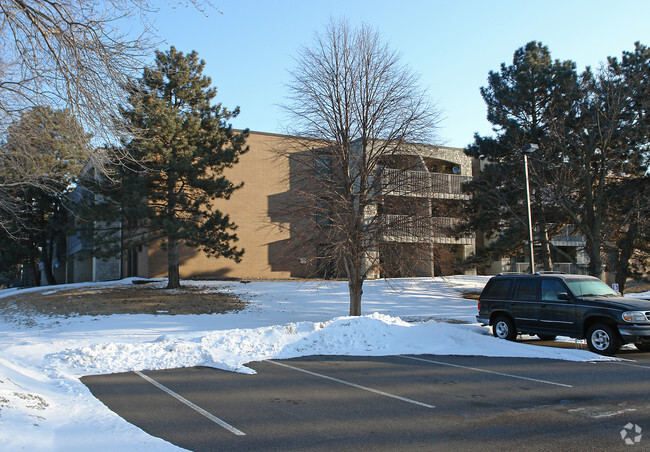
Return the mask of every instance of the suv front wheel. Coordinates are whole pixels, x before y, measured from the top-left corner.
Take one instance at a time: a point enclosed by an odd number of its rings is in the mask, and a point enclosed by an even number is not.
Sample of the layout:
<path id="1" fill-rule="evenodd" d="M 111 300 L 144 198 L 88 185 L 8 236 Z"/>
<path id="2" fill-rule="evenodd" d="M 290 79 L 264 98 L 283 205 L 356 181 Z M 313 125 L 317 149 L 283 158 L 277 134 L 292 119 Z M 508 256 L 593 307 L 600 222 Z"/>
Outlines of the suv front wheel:
<path id="1" fill-rule="evenodd" d="M 616 331 L 611 326 L 604 324 L 598 323 L 591 326 L 588 331 L 586 338 L 589 349 L 593 352 L 604 355 L 613 355 L 618 351 L 621 345 L 621 340 Z"/>
<path id="2" fill-rule="evenodd" d="M 498 338 L 513 341 L 516 339 L 517 334 L 514 323 L 509 317 L 501 316 L 496 318 L 493 324 L 493 335 Z"/>

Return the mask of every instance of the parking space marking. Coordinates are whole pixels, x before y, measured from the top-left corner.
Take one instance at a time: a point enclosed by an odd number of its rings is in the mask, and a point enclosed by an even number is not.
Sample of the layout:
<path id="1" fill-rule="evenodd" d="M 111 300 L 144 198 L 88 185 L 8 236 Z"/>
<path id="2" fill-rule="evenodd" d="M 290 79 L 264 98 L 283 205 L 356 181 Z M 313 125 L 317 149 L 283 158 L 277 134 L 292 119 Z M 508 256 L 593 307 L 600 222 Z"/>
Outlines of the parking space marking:
<path id="1" fill-rule="evenodd" d="M 404 358 L 437 364 L 447 366 L 465 369 L 497 375 L 541 383 L 569 388 L 571 388 L 574 386 L 545 380 L 543 380 L 526 377 L 510 374 L 503 373 L 479 368 L 471 367 L 448 363 L 405 355 L 398 355 Z"/>
<path id="2" fill-rule="evenodd" d="M 633 364 L 622 362 L 615 362 L 616 364 L 625 366 L 641 368 L 648 369 L 650 369 L 650 366 L 638 364 Z"/>
<path id="3" fill-rule="evenodd" d="M 277 361 L 267 360 L 267 362 L 280 366 L 291 369 L 311 375 L 346 385 L 380 395 L 428 408 L 435 408 L 435 406 L 411 399 L 360 385 L 350 382 L 325 375 L 289 365 L 285 363 L 275 362 Z"/>
<path id="4" fill-rule="evenodd" d="M 205 417 L 229 431 L 239 436 L 245 436 L 245 433 L 241 431 L 215 416 L 188 400 L 146 375 L 139 371 L 135 371 L 134 373 L 173 397 Z"/>

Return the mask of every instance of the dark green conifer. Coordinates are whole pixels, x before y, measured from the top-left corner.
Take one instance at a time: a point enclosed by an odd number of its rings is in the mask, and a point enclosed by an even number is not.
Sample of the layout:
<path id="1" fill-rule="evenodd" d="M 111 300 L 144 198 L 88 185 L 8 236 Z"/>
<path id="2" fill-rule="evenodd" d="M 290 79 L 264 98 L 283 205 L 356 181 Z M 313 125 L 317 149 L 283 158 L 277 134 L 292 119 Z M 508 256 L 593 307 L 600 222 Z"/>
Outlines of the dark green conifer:
<path id="1" fill-rule="evenodd" d="M 10 126 L 2 150 L 0 179 L 3 183 L 2 197 L 11 197 L 11 203 L 0 202 L 0 223 L 2 230 L 2 241 L 11 245 L 1 253 L 0 271 L 6 271 L 20 261 L 30 276 L 22 282 L 29 285 L 40 284 L 37 267 L 39 263 L 48 285 L 58 283 L 52 270 L 55 265 L 64 265 L 66 246 L 66 236 L 73 234 L 73 225 L 66 204 L 67 196 L 77 182 L 77 177 L 88 159 L 89 138 L 68 110 L 57 110 L 44 106 L 37 106 L 24 112 L 19 120 Z M 30 168 L 32 174 L 25 174 L 23 178 L 27 183 L 5 183 L 22 179 L 12 172 Z"/>
<path id="2" fill-rule="evenodd" d="M 480 89 L 487 106 L 487 118 L 493 125 L 496 137 L 475 136 L 475 141 L 467 147 L 466 153 L 483 161 L 481 172 L 466 188 L 473 198 L 465 209 L 469 229 L 483 231 L 494 240 L 488 246 L 482 249 L 476 263 L 488 262 L 521 252 L 527 238 L 523 161 L 521 149 L 531 142 L 538 145 L 540 150 L 529 159 L 531 179 L 533 217 L 539 241 L 537 248 L 540 255 L 536 259 L 546 270 L 550 270 L 550 237 L 567 221 L 556 206 L 552 197 L 545 196 L 539 188 L 548 181 L 547 170 L 563 162 L 562 150 L 558 148 L 559 136 L 563 134 L 567 114 L 579 96 L 578 79 L 575 62 L 552 60 L 549 49 L 541 43 L 533 41 L 515 51 L 511 65 L 501 64 L 500 70 L 489 72 L 488 85 Z"/>
<path id="3" fill-rule="evenodd" d="M 210 256 L 220 256 L 239 261 L 244 252 L 233 245 L 237 238 L 234 224 L 227 215 L 213 207 L 213 201 L 218 198 L 227 198 L 242 185 L 231 182 L 223 175 L 223 171 L 237 163 L 240 155 L 248 150 L 245 141 L 249 131 L 235 132 L 226 121 L 238 115 L 240 109 L 230 111 L 218 104 L 212 103 L 218 91 L 210 87 L 211 79 L 202 74 L 205 64 L 194 51 L 186 55 L 172 47 L 169 51 L 156 53 L 155 66 L 145 69 L 142 78 L 130 89 L 129 106 L 123 109 L 124 116 L 143 132 L 128 144 L 127 149 L 132 159 L 140 164 L 144 174 L 135 172 L 130 175 L 133 193 L 128 195 L 143 202 L 139 217 L 146 220 L 150 238 L 161 237 L 168 254 L 168 288 L 180 287 L 178 251 L 179 244 L 201 249 Z"/>

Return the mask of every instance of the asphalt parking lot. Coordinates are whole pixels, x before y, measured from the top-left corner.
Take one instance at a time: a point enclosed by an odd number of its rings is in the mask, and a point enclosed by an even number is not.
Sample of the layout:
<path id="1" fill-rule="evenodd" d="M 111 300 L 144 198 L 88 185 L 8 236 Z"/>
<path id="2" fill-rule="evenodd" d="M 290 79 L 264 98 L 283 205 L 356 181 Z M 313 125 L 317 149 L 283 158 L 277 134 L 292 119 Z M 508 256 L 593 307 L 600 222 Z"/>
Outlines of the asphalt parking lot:
<path id="1" fill-rule="evenodd" d="M 483 450 L 497 447 L 521 450 L 650 450 L 650 353 L 623 351 L 619 362 L 572 362 L 540 359 L 418 355 L 370 357 L 317 356 L 286 360 L 273 360 L 250 363 L 256 374 L 248 375 L 203 367 L 91 376 L 82 379 L 96 397 L 123 418 L 149 433 L 186 449 L 197 451 L 233 450 Z"/>

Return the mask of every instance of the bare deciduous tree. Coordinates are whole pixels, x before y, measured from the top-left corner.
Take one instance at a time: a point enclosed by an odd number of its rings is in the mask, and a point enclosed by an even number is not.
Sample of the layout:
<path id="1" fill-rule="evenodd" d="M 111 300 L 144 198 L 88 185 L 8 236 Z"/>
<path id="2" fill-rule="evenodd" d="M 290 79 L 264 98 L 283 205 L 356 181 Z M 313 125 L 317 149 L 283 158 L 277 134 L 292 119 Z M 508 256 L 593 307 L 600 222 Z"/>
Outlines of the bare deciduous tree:
<path id="1" fill-rule="evenodd" d="M 147 18 L 154 10 L 150 0 L 0 0 L 0 135 L 4 136 L 10 125 L 19 121 L 21 113 L 28 109 L 43 106 L 68 110 L 83 127 L 73 145 L 86 143 L 88 134 L 94 136 L 97 144 L 114 143 L 133 132 L 119 113 L 118 107 L 125 100 L 125 90 L 131 77 L 138 74 L 144 65 L 143 60 L 153 52 L 152 28 Z M 36 180 L 45 181 L 52 177 L 48 168 L 39 164 L 39 160 L 30 155 L 9 156 L 5 153 L 0 157 L 27 165 L 10 172 L 2 170 L 11 163 L 3 163 L 0 167 L 0 188 L 29 186 Z M 87 147 L 88 160 L 101 169 L 107 157 L 99 146 Z M 126 24 L 142 31 L 135 36 L 122 32 Z M 16 206 L 11 205 L 10 198 L 4 198 L 8 216 L 15 212 Z M 191 0 L 193 5 L 201 9 L 206 2 Z M 140 20 L 140 27 L 129 21 Z"/>
<path id="2" fill-rule="evenodd" d="M 292 235 L 300 235 L 302 247 L 307 247 L 318 262 L 344 274 L 348 280 L 350 296 L 350 315 L 360 315 L 363 283 L 380 265 L 378 249 L 389 230 L 399 230 L 411 236 L 418 236 L 418 230 L 430 230 L 431 210 L 426 203 L 418 205 L 423 209 L 411 209 L 408 215 L 385 215 L 380 212 L 385 195 L 431 189 L 430 179 L 419 185 L 414 179 L 400 177 L 406 171 L 422 164 L 418 149 L 433 140 L 440 114 L 419 85 L 419 77 L 401 62 L 399 54 L 381 41 L 378 32 L 363 25 L 355 29 L 344 21 L 331 21 L 322 34 L 316 34 L 314 44 L 299 51 L 288 88 L 290 94 L 285 107 L 291 126 L 288 131 L 290 136 L 299 136 L 285 155 L 293 169 L 291 177 L 293 216 L 300 215 L 301 224 L 293 225 Z M 429 227 L 418 228 L 423 223 Z"/>
<path id="3" fill-rule="evenodd" d="M 2 57 L 0 64 L 2 75 L 0 103 L 3 125 L 8 121 L 13 122 L 14 114 L 26 108 L 41 105 L 68 108 L 91 134 L 111 140 L 123 133 L 123 123 L 119 122 L 118 105 L 124 100 L 124 89 L 130 78 L 143 67 L 143 60 L 152 50 L 151 36 L 148 31 L 148 25 L 145 21 L 142 27 L 146 34 L 130 36 L 120 31 L 131 16 L 152 10 L 146 0 L 121 1 L 117 0 L 99 1 L 66 0 L 58 1 L 25 0 L 1 0 L 0 5 L 0 38 L 2 42 Z"/>

